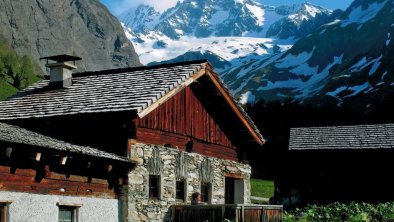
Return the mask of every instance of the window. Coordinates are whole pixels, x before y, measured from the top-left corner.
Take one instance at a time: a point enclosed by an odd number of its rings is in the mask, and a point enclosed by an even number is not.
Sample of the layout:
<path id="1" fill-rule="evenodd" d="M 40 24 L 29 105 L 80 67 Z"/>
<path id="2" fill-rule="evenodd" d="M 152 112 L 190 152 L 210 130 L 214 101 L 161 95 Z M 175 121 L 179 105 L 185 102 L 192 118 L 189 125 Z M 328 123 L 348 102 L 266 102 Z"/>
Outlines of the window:
<path id="1" fill-rule="evenodd" d="M 156 175 L 149 175 L 149 198 L 154 199 L 159 199 L 160 195 L 160 176 Z"/>
<path id="2" fill-rule="evenodd" d="M 5 222 L 6 220 L 6 205 L 2 203 L 0 203 L 0 222 Z"/>
<path id="3" fill-rule="evenodd" d="M 201 185 L 201 202 L 205 202 L 207 203 L 209 202 L 210 192 L 210 187 L 211 187 L 210 183 L 202 182 Z"/>
<path id="4" fill-rule="evenodd" d="M 67 206 L 59 206 L 59 222 L 77 222 L 77 209 L 75 207 Z"/>
<path id="5" fill-rule="evenodd" d="M 176 199 L 178 200 L 185 201 L 185 180 L 178 180 L 180 181 L 176 181 Z"/>
<path id="6" fill-rule="evenodd" d="M 0 202 L 0 222 L 6 222 L 9 220 L 8 216 L 9 218 L 8 211 L 8 207 L 11 202 Z"/>

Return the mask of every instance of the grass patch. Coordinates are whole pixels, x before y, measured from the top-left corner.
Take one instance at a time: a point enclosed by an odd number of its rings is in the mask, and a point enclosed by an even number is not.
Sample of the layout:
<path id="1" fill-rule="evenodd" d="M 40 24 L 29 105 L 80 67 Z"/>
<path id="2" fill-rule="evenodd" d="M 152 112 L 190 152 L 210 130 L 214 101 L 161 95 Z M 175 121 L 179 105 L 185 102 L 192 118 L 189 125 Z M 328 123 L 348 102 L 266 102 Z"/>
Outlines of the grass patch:
<path id="1" fill-rule="evenodd" d="M 252 196 L 268 198 L 272 197 L 274 194 L 274 182 L 272 181 L 257 179 L 253 179 L 252 177 L 251 182 L 251 194 Z"/>
<path id="2" fill-rule="evenodd" d="M 0 79 L 0 100 L 3 100 L 14 94 L 18 92 L 18 91 L 15 87 L 11 86 L 8 82 L 1 78 Z"/>

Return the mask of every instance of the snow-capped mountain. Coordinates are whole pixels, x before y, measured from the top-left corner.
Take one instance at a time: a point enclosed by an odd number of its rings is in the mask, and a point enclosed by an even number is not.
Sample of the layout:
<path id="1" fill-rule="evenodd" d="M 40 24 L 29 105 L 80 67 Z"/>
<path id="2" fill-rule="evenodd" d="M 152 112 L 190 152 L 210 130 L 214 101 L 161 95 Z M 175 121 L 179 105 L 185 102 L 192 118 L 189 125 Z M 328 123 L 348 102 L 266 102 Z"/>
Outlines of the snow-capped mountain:
<path id="1" fill-rule="evenodd" d="M 153 29 L 159 20 L 161 14 L 154 9 L 153 7 L 145 5 L 140 5 L 136 8 L 132 8 L 126 12 L 118 16 L 118 18 L 124 25 L 132 30 L 137 33 L 143 33 L 152 29 Z"/>
<path id="2" fill-rule="evenodd" d="M 312 5 L 304 6 L 293 5 L 276 7 L 263 5 L 251 0 L 212 0 L 206 1 L 186 0 L 160 14 L 153 7 L 141 5 L 128 11 L 118 17 L 125 27 L 126 33 L 133 43 L 143 64 L 153 64 L 205 58 L 209 60 L 219 72 L 237 67 L 237 66 L 262 59 L 270 55 L 288 50 L 294 42 L 294 38 L 285 40 L 263 38 L 271 25 L 292 13 L 299 13 L 307 7 L 311 12 L 329 11 Z"/>
<path id="3" fill-rule="evenodd" d="M 266 36 L 269 37 L 274 37 L 283 39 L 292 38 L 300 38 L 305 36 L 315 29 L 331 20 L 333 20 L 333 16 L 338 16 L 338 14 L 342 12 L 339 10 L 333 15 L 333 11 L 309 3 L 305 3 L 300 6 L 294 5 L 291 7 L 281 7 L 276 10 L 279 14 L 280 12 L 284 13 L 289 12 L 289 15 L 288 15 L 271 25 L 267 31 Z"/>
<path id="4" fill-rule="evenodd" d="M 213 36 L 244 36 L 250 33 L 258 33 L 262 31 L 264 22 L 264 6 L 252 0 L 186 0 L 182 2 L 160 14 L 151 7 L 147 6 L 140 6 L 136 9 L 132 9 L 118 17 L 125 25 L 136 33 L 148 35 L 150 31 L 160 35 L 164 35 L 172 39 L 178 39 L 182 36 L 193 36 L 199 38 Z"/>
<path id="5" fill-rule="evenodd" d="M 394 43 L 392 39 L 394 32 L 394 0 L 356 0 L 344 13 L 335 20 L 318 28 L 309 35 L 297 41 L 290 50 L 259 61 L 253 62 L 232 70 L 224 75 L 224 79 L 230 86 L 233 91 L 246 102 L 260 99 L 271 100 L 293 98 L 308 103 L 318 104 L 329 103 L 338 105 L 345 104 L 351 104 L 365 110 L 375 102 L 394 92 Z"/>

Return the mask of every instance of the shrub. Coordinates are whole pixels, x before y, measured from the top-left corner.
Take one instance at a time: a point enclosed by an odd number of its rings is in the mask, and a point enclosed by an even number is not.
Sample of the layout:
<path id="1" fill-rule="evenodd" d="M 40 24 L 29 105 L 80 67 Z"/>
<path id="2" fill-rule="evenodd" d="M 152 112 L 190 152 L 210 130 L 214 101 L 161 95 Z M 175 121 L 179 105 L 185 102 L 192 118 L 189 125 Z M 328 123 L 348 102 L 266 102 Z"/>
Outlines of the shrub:
<path id="1" fill-rule="evenodd" d="M 325 205 L 309 205 L 303 208 L 285 212 L 284 217 L 284 221 L 289 222 L 293 221 L 296 222 L 319 221 L 328 221 L 332 222 L 336 221 L 363 222 L 394 222 L 394 203 L 378 203 L 380 204 L 361 203 L 353 202 L 348 204 L 340 203 L 336 202 L 336 203 Z"/>

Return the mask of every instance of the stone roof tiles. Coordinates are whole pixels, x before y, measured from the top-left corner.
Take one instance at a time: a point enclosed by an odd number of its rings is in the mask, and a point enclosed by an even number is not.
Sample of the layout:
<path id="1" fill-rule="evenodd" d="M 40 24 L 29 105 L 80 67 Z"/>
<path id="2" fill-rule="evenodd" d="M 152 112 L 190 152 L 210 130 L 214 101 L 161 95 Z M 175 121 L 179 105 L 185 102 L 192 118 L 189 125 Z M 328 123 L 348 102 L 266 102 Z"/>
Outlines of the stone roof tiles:
<path id="1" fill-rule="evenodd" d="M 48 85 L 49 80 L 43 80 L 36 83 L 4 101 L 0 101 L 0 120 L 7 120 L 22 119 L 90 113 L 125 111 L 133 111 L 139 114 L 172 90 L 188 80 L 192 79 L 195 74 L 206 68 L 207 61 L 193 61 L 182 63 L 161 65 L 150 67 L 127 68 L 94 72 L 77 73 L 73 75 L 73 83 L 69 88 L 55 89 Z M 242 108 L 232 96 L 221 80 L 217 78 L 227 94 L 229 95 L 236 104 L 237 108 L 261 140 L 265 141 L 253 122 Z"/>
<path id="2" fill-rule="evenodd" d="M 115 72 L 111 74 L 103 75 L 97 72 L 95 75 L 85 74 L 77 74 L 73 79 L 73 86 L 63 89 L 54 89 L 48 86 L 49 80 L 43 80 L 33 85 L 11 97 L 5 101 L 0 102 L 0 120 L 31 118 L 55 116 L 82 113 L 91 113 L 134 110 L 138 113 L 140 112 L 197 72 L 202 68 L 202 64 L 191 64 L 185 65 L 142 70 L 126 69 L 122 69 L 122 72 Z"/>
<path id="3" fill-rule="evenodd" d="M 289 150 L 328 150 L 351 149 L 353 150 L 358 149 L 390 149 L 394 148 L 394 124 L 378 124 L 376 125 L 365 125 L 343 126 L 320 127 L 300 128 L 291 128 L 290 133 Z"/>
<path id="4" fill-rule="evenodd" d="M 101 158 L 118 161 L 125 162 L 132 162 L 128 159 L 126 157 L 122 157 L 117 155 L 102 151 L 98 149 L 87 146 L 81 146 L 69 143 L 40 134 L 17 126 L 4 123 L 0 123 L 0 141 L 12 143 L 32 146 L 59 151 L 91 156 Z"/>

